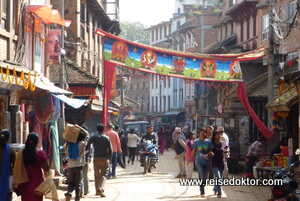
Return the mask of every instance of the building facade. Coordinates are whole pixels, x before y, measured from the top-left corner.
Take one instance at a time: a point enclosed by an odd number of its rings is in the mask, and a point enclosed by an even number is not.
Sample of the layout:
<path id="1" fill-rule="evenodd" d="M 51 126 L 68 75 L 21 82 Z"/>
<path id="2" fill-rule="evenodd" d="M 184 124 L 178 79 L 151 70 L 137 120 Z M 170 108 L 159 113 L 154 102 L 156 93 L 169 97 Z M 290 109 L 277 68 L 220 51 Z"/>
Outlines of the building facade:
<path id="1" fill-rule="evenodd" d="M 149 28 L 150 34 L 151 45 L 180 51 L 200 53 L 204 52 L 204 48 L 218 39 L 218 30 L 213 27 L 217 22 L 220 10 L 219 1 L 190 1 L 175 1 L 175 11 L 170 22 L 163 22 Z M 195 90 L 195 82 L 171 77 L 166 79 L 167 83 L 159 82 L 154 79 L 151 81 L 150 88 L 150 110 L 154 115 L 156 121 L 164 121 L 163 114 L 169 114 L 171 111 L 184 112 L 184 120 L 178 125 L 183 127 L 187 122 L 191 125 L 193 130 L 195 127 L 195 116 L 197 109 Z M 174 68 L 176 71 L 176 62 L 174 59 Z"/>

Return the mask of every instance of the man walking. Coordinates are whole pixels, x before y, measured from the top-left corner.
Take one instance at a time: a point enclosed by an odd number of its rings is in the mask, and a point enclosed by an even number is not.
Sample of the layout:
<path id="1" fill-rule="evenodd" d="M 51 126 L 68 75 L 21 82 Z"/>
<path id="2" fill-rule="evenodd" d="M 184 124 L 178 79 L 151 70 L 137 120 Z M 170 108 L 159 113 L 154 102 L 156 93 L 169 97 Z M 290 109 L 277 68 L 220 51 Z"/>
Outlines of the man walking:
<path id="1" fill-rule="evenodd" d="M 175 130 L 175 134 L 174 143 L 175 147 L 174 148 L 176 153 L 176 157 L 178 161 L 180 173 L 174 178 L 179 178 L 186 177 L 185 164 L 185 156 L 186 142 L 185 144 L 186 139 L 184 135 L 184 134 L 181 133 L 181 129 L 180 127 L 176 127 Z"/>
<path id="2" fill-rule="evenodd" d="M 225 143 L 227 147 L 228 145 L 229 147 L 229 138 L 227 134 L 226 135 L 225 130 L 223 126 L 218 126 L 217 129 L 217 133 L 219 133 L 221 137 L 220 141 Z M 223 177 L 224 179 L 228 179 L 229 174 L 228 169 L 227 158 L 225 158 L 225 165 L 223 173 Z"/>
<path id="3" fill-rule="evenodd" d="M 117 154 L 122 154 L 121 145 L 118 133 L 113 130 L 113 124 L 109 123 L 108 125 L 108 129 L 105 133 L 110 139 L 110 140 L 112 147 L 113 151 L 111 163 L 109 166 L 108 175 L 108 179 L 115 178 L 116 178 L 116 174 L 117 158 L 118 157 Z"/>
<path id="4" fill-rule="evenodd" d="M 97 131 L 98 133 L 94 135 L 90 138 L 88 142 L 88 146 L 90 146 L 90 144 L 93 144 L 94 150 L 94 162 L 93 160 L 94 167 L 95 187 L 96 191 L 96 195 L 100 195 L 102 197 L 107 197 L 104 193 L 105 187 L 105 183 L 108 170 L 109 162 L 112 158 L 112 146 L 109 137 L 104 134 L 104 124 L 101 123 L 97 125 Z"/>
<path id="5" fill-rule="evenodd" d="M 76 127 L 81 129 L 77 138 L 77 140 L 75 143 L 67 141 L 65 145 L 65 152 L 68 157 L 69 157 L 68 166 L 68 189 L 66 194 L 65 192 L 66 200 L 66 201 L 70 201 L 71 199 L 73 190 L 75 190 L 75 201 L 79 201 L 80 199 L 80 193 L 81 189 L 83 172 L 82 169 L 85 164 L 85 150 L 87 143 L 87 138 L 88 132 L 84 129 L 81 127 L 77 125 L 75 125 Z"/>

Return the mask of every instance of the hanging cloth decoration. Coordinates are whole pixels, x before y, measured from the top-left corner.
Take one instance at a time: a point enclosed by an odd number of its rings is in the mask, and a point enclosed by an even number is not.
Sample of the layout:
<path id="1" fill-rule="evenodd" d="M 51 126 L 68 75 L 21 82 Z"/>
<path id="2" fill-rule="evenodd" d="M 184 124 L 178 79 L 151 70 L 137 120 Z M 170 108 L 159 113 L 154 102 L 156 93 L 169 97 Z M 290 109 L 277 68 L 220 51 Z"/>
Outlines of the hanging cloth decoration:
<path id="1" fill-rule="evenodd" d="M 246 98 L 246 93 L 242 77 L 242 73 L 239 61 L 252 60 L 258 59 L 264 57 L 266 54 L 265 48 L 263 47 L 257 49 L 249 52 L 237 54 L 205 54 L 184 52 L 150 46 L 140 44 L 125 40 L 114 35 L 108 33 L 98 28 L 95 33 L 103 38 L 104 44 L 104 96 L 102 121 L 106 126 L 108 122 L 108 106 L 110 98 L 109 96 L 112 84 L 112 78 L 115 67 L 117 65 L 147 73 L 153 74 L 156 76 L 167 76 L 185 79 L 204 81 L 231 82 L 239 82 L 240 91 L 238 90 L 239 97 L 245 108 L 255 120 L 254 120 L 256 124 L 265 136 L 269 138 L 272 134 L 259 119 L 251 107 Z"/>
<path id="2" fill-rule="evenodd" d="M 183 79 L 229 82 L 242 82 L 242 72 L 240 66 L 239 61 L 252 60 L 264 57 L 266 53 L 264 47 L 249 52 L 238 54 L 205 54 L 184 52 L 167 49 L 144 45 L 125 40 L 116 36 L 103 31 L 104 30 L 96 29 L 96 34 L 104 37 L 104 60 L 111 63 L 148 73 L 159 75 L 175 77 Z"/>
<path id="3" fill-rule="evenodd" d="M 253 120 L 258 128 L 265 137 L 269 139 L 270 138 L 271 138 L 273 134 L 272 133 L 263 123 L 256 114 L 249 103 L 248 98 L 245 87 L 244 83 L 240 82 L 238 85 L 237 90 L 237 92 L 236 92 L 239 99 L 242 104 Z"/>

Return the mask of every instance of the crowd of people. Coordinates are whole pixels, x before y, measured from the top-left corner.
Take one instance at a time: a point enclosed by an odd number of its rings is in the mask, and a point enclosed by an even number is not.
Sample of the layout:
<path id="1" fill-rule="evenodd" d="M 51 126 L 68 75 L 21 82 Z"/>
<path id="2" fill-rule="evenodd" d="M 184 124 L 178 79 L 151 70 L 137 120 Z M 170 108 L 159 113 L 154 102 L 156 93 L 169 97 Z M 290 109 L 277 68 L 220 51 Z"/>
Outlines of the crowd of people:
<path id="1" fill-rule="evenodd" d="M 174 140 L 174 147 L 179 168 L 179 173 L 175 178 L 192 178 L 192 172 L 195 166 L 198 174 L 198 178 L 203 181 L 207 178 L 223 178 L 227 176 L 224 172 L 228 171 L 227 164 L 227 159 L 230 153 L 229 146 L 229 139 L 227 135 L 224 131 L 224 127 L 220 126 L 219 125 L 216 129 L 212 126 L 208 125 L 206 127 L 198 129 L 197 133 L 185 128 L 181 129 L 179 126 L 175 128 L 173 140 Z M 215 195 L 220 198 L 222 197 L 222 193 L 220 185 L 215 185 L 212 190 L 213 190 Z M 203 185 L 200 185 L 200 193 L 201 197 L 205 197 L 205 183 L 203 182 Z"/>
<path id="2" fill-rule="evenodd" d="M 155 153 L 159 159 L 159 155 L 163 155 L 165 151 L 174 150 L 178 165 L 179 172 L 176 178 L 192 178 L 192 171 L 197 170 L 199 180 L 218 178 L 228 178 L 228 173 L 227 160 L 230 156 L 229 138 L 225 132 L 224 127 L 220 126 L 215 127 L 208 125 L 193 132 L 188 125 L 182 128 L 176 126 L 172 131 L 170 127 L 165 128 L 161 127 L 155 132 L 152 125 L 147 125 L 147 133 L 143 136 L 132 128 L 126 135 L 123 129 L 110 123 L 106 126 L 101 123 L 96 126 L 97 133 L 91 136 L 85 126 L 80 127 L 76 125 L 80 130 L 76 142 L 72 142 L 66 141 L 64 146 L 66 155 L 68 158 L 67 191 L 65 195 L 67 201 L 71 200 L 72 192 L 75 191 L 75 201 L 79 201 L 83 194 L 86 195 L 90 193 L 88 176 L 89 166 L 93 159 L 93 164 L 96 196 L 106 197 L 105 192 L 105 184 L 107 179 L 112 179 L 116 178 L 116 167 L 118 163 L 124 168 L 129 164 L 134 165 L 135 160 L 137 160 L 141 150 L 141 141 L 150 140 L 155 146 Z M 20 149 L 17 154 L 13 147 L 9 145 L 10 137 L 10 132 L 5 129 L 0 132 L 0 192 L 6 192 L 0 199 L 0 201 L 12 201 L 12 191 L 14 191 L 21 196 L 22 200 L 43 201 L 43 195 L 35 193 L 35 189 L 42 183 L 49 173 L 49 167 L 45 152 L 37 148 L 39 138 L 36 133 L 30 133 L 27 138 L 24 148 Z M 266 139 L 262 136 L 250 146 L 246 159 L 246 177 L 253 178 L 253 172 L 252 168 L 263 151 L 263 144 Z M 221 186 L 215 185 L 212 190 L 217 197 L 222 198 L 222 193 Z M 205 198 L 205 184 L 200 185 L 200 196 Z"/>

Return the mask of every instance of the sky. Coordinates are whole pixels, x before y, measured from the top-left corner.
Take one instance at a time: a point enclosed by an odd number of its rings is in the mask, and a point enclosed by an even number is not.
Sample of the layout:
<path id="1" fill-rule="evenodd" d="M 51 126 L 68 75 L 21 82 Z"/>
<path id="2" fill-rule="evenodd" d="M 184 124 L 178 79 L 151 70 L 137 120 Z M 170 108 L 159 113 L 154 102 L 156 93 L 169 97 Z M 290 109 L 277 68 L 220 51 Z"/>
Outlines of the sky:
<path id="1" fill-rule="evenodd" d="M 148 27 L 152 25 L 156 25 L 162 22 L 163 21 L 169 21 L 171 17 L 172 19 L 172 15 L 174 12 L 174 4 L 175 0 L 153 0 L 149 1 L 143 0 L 120 0 L 119 3 L 120 21 L 140 22 Z"/>

